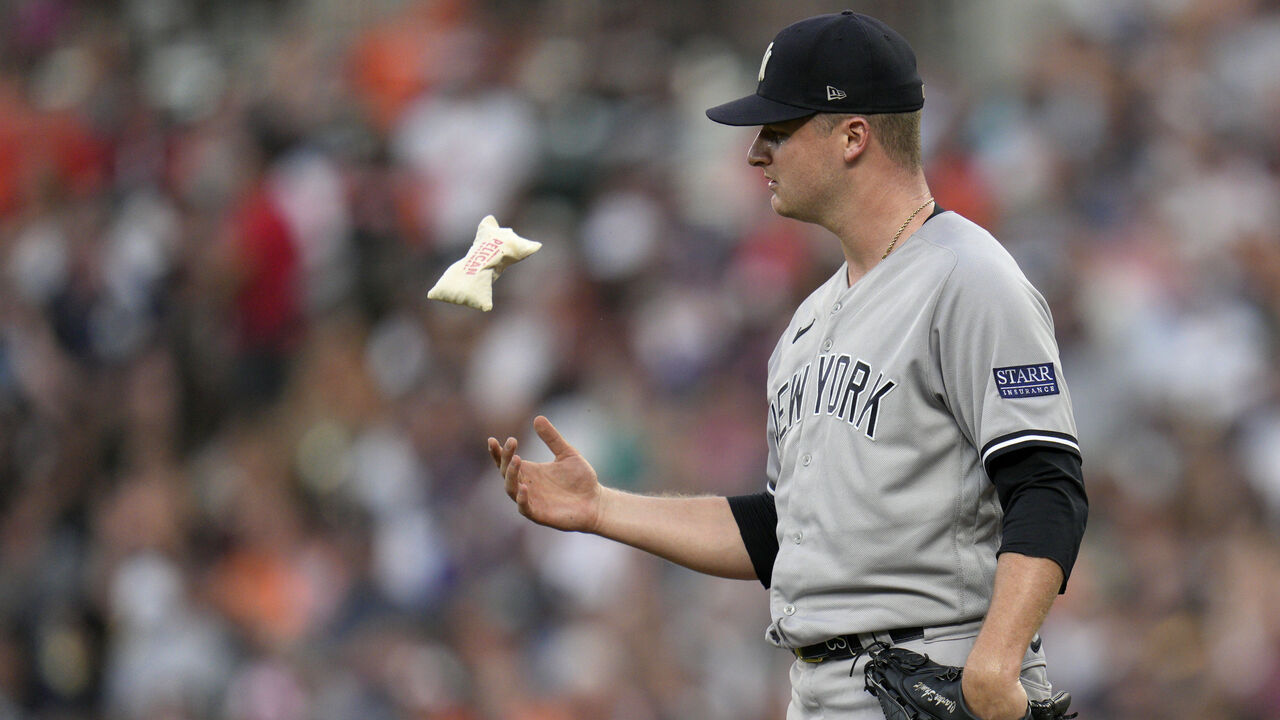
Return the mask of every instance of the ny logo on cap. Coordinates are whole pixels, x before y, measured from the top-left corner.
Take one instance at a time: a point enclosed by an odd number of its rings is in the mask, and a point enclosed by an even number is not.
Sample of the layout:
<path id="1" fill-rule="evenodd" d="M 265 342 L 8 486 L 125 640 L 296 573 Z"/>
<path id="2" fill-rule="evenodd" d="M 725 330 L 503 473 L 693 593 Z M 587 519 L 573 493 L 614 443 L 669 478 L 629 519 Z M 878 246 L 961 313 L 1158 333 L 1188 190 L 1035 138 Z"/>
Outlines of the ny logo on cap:
<path id="1" fill-rule="evenodd" d="M 758 82 L 762 82 L 764 78 L 767 64 L 770 58 L 773 45 L 772 41 L 766 49 L 762 59 L 758 74 Z"/>
<path id="2" fill-rule="evenodd" d="M 827 100 L 830 101 L 844 99 L 848 96 L 844 91 L 827 84 L 826 88 Z"/>

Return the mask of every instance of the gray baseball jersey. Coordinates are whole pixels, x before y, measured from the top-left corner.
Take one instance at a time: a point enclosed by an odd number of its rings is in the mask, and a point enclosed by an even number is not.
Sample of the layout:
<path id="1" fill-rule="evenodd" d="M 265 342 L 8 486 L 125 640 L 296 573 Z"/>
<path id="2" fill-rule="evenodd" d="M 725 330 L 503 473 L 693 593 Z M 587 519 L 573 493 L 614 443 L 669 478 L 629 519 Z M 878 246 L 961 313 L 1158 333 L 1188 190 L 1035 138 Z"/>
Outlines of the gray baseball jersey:
<path id="1" fill-rule="evenodd" d="M 1002 511 L 984 465 L 994 455 L 1033 444 L 1079 452 L 1069 395 L 1063 379 L 1048 306 L 1008 254 L 988 232 L 952 211 L 938 214 L 850 288 L 844 266 L 800 305 L 769 361 L 769 490 L 776 496 L 778 550 L 772 573 L 770 641 L 786 647 L 806 646 L 842 634 L 950 624 L 982 617 L 990 605 Z"/>

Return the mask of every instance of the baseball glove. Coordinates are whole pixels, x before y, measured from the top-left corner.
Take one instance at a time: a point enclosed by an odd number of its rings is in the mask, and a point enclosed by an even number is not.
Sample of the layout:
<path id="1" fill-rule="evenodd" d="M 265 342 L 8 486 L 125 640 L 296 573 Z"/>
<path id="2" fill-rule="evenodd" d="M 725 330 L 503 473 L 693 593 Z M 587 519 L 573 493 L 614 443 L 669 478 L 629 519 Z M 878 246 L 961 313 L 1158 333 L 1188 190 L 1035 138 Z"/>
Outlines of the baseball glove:
<path id="1" fill-rule="evenodd" d="M 865 687 L 880 703 L 887 720 L 977 720 L 964 703 L 961 688 L 962 667 L 941 665 L 927 656 L 906 649 L 879 644 L 872 647 L 870 658 L 865 667 Z M 1060 691 L 1050 699 L 1030 702 L 1024 720 L 1065 720 L 1076 717 L 1076 713 L 1065 714 L 1070 704 L 1070 694 Z"/>

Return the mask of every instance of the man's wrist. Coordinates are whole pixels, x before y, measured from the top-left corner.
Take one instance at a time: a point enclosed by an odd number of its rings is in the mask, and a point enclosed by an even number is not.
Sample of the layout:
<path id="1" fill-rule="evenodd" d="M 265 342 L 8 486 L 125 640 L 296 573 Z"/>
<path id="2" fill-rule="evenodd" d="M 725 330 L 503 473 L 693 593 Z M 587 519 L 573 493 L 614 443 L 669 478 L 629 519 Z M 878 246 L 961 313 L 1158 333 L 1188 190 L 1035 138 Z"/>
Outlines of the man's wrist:
<path id="1" fill-rule="evenodd" d="M 1025 649 L 1016 650 L 992 647 L 981 642 L 981 636 L 972 649 L 965 663 L 965 672 L 976 675 L 976 679 L 1000 681 L 1020 678 Z"/>
<path id="2" fill-rule="evenodd" d="M 595 514 L 593 522 L 586 529 L 588 533 L 606 537 L 610 537 L 607 533 L 607 519 L 610 506 L 615 502 L 618 491 L 603 485 L 597 485 L 597 495 L 595 505 Z"/>

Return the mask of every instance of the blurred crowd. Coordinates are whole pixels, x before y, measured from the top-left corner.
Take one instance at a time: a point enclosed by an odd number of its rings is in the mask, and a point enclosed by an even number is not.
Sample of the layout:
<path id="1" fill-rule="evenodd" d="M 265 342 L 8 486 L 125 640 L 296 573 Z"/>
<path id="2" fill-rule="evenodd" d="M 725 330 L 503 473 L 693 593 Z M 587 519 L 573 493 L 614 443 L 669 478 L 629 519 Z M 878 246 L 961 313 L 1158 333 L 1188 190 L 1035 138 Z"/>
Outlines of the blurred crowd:
<path id="1" fill-rule="evenodd" d="M 1050 301 L 1077 414 L 1093 511 L 1078 566 L 1043 631 L 1053 679 L 1088 720 L 1152 717 L 1239 720 L 1280 718 L 1280 199 L 1280 3 L 1270 0 L 999 0 L 803 2 L 638 0 L 6 0 L 0 13 L 0 719 L 241 720 L 768 720 L 783 716 L 789 656 L 765 644 L 766 596 L 759 584 L 706 578 L 590 536 L 560 534 L 524 522 L 505 495 L 485 451 L 485 437 L 517 435 L 531 460 L 543 457 L 528 421 L 545 412 L 612 485 L 645 492 L 751 493 L 764 485 L 765 362 L 793 307 L 839 265 L 838 247 L 823 232 L 773 216 L 759 172 L 744 162 L 751 132 L 712 125 L 702 110 L 751 89 L 764 44 L 786 23 L 848 5 L 894 24 L 916 47 L 926 84 L 925 161 L 939 203 L 991 228 Z M 426 288 L 466 249 L 486 213 L 544 247 L 500 280 L 491 314 L 424 300 Z"/>

